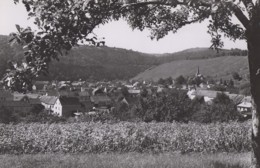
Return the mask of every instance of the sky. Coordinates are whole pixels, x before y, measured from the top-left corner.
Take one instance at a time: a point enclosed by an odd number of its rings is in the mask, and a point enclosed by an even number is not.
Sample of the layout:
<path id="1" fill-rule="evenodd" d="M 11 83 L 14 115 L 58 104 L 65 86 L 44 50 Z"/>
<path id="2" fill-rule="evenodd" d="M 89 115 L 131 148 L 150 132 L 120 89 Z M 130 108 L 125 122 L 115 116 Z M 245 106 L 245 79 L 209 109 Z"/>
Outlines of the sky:
<path id="1" fill-rule="evenodd" d="M 210 47 L 210 37 L 207 33 L 207 22 L 205 22 L 189 25 L 182 28 L 176 33 L 174 34 L 170 32 L 168 35 L 158 41 L 156 40 L 151 40 L 149 36 L 150 34 L 148 30 L 141 31 L 133 30 L 129 27 L 125 21 L 121 20 L 119 21 L 114 21 L 107 24 L 99 26 L 94 32 L 100 38 L 105 38 L 106 45 L 110 47 L 124 48 L 146 53 L 172 53 L 191 48 L 202 47 Z M 27 19 L 28 17 L 25 8 L 22 4 L 15 5 L 12 0 L 0 0 L 0 35 L 8 35 L 12 32 L 16 32 L 15 24 L 18 24 L 22 27 L 26 27 L 28 26 L 35 27 L 31 21 Z M 246 41 L 237 41 L 233 42 L 225 38 L 224 41 L 224 48 L 228 49 L 235 48 L 246 49 Z"/>

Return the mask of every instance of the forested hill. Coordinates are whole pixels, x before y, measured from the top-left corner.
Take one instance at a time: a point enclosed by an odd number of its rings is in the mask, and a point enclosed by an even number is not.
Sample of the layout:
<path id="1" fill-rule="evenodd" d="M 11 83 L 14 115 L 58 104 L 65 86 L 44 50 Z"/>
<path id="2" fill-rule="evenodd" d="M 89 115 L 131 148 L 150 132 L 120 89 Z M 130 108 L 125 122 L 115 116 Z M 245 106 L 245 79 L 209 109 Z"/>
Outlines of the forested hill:
<path id="1" fill-rule="evenodd" d="M 147 54 L 134 51 L 130 50 L 115 48 L 107 47 L 100 47 L 80 46 L 75 48 L 67 55 L 62 57 L 59 62 L 55 61 L 51 64 L 50 69 L 50 74 L 46 77 L 42 77 L 41 79 L 48 80 L 52 79 L 65 80 L 90 79 L 102 80 L 103 79 L 109 80 L 118 79 L 129 79 L 141 73 L 148 69 L 154 68 L 161 64 L 166 63 L 173 61 L 180 60 L 185 60 L 202 59 L 222 56 L 229 55 L 246 55 L 242 53 L 246 51 L 236 50 L 220 50 L 219 54 L 215 51 L 207 48 L 199 48 L 184 50 L 185 51 L 169 54 Z M 21 60 L 23 57 L 23 52 L 20 46 L 17 45 L 11 46 L 8 43 L 8 36 L 0 36 L 0 76 L 2 76 L 7 68 L 7 64 L 8 60 Z"/>
<path id="2" fill-rule="evenodd" d="M 187 49 L 182 51 L 173 53 L 158 54 L 155 56 L 159 57 L 161 63 L 165 63 L 178 60 L 189 60 L 202 59 L 206 59 L 218 57 L 227 56 L 247 56 L 247 50 L 233 49 L 229 50 L 225 49 L 221 49 L 218 51 L 207 48 L 190 48 L 192 49 Z"/>
<path id="3" fill-rule="evenodd" d="M 53 78 L 75 80 L 80 78 L 85 79 L 89 78 L 98 80 L 103 79 L 111 80 L 116 79 L 129 79 L 151 67 L 159 65 L 158 60 L 155 56 L 129 50 L 114 48 L 104 47 L 100 47 L 80 46 L 82 47 L 74 48 L 68 55 L 63 57 L 60 62 L 54 62 L 53 65 L 55 66 L 50 66 L 50 77 Z"/>
<path id="4" fill-rule="evenodd" d="M 101 47 L 79 46 L 70 51 L 68 55 L 64 56 L 58 62 L 54 60 L 50 67 L 50 72 L 48 77 L 43 77 L 40 79 L 50 79 L 67 80 L 88 79 L 90 78 L 98 80 L 107 79 L 107 80 L 120 79 L 128 79 L 149 68 L 155 66 L 159 65 L 158 58 L 152 55 L 133 51 L 131 50 L 122 49 L 106 47 Z M 8 36 L 0 36 L 0 75 L 2 76 L 7 68 L 7 64 L 8 60 L 21 60 L 23 56 L 23 52 L 20 46 L 10 46 L 8 43 Z"/>

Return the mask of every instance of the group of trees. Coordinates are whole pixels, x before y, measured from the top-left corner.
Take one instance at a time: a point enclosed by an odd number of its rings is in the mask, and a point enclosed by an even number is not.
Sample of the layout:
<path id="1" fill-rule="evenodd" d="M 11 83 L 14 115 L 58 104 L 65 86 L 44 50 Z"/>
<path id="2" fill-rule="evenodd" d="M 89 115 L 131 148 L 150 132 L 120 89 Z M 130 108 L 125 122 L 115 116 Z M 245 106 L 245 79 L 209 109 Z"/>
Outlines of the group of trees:
<path id="1" fill-rule="evenodd" d="M 167 86 L 174 84 L 175 86 L 179 86 L 187 84 L 187 79 L 183 76 L 181 75 L 179 76 L 173 80 L 173 79 L 172 77 L 164 78 L 166 79 L 160 78 L 157 82 L 157 83 L 162 85 Z"/>
<path id="2" fill-rule="evenodd" d="M 160 78 L 157 82 L 158 84 L 166 86 L 171 85 L 173 84 L 173 80 L 172 77 L 170 77 L 163 79 L 164 78 Z"/>
<path id="3" fill-rule="evenodd" d="M 143 96 L 139 97 L 137 101 L 133 104 L 119 103 L 116 108 L 112 116 L 120 120 L 152 122 L 150 121 L 163 122 L 171 122 L 175 121 L 182 122 L 190 122 L 188 121 L 205 123 L 220 122 L 226 122 L 234 120 L 239 120 L 241 117 L 233 101 L 226 95 L 224 93 L 218 94 L 211 104 L 205 103 L 203 97 L 198 97 L 192 100 L 188 97 L 185 91 L 179 90 L 170 90 L 166 92 L 159 93 L 151 95 Z"/>

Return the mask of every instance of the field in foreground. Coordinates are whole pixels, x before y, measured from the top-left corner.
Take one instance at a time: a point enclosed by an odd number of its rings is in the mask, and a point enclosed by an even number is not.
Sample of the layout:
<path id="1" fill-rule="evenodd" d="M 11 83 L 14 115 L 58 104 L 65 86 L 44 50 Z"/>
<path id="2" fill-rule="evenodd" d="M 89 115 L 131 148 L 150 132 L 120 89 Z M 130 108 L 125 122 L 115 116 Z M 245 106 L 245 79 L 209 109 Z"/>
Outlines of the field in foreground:
<path id="1" fill-rule="evenodd" d="M 206 124 L 190 123 L 186 124 L 180 123 L 136 123 L 123 122 L 114 124 L 102 123 L 84 123 L 62 124 L 29 124 L 7 125 L 0 124 L 0 154 L 33 154 L 56 153 L 81 154 L 82 153 L 101 153 L 112 152 L 127 153 L 131 152 L 148 153 L 163 153 L 179 151 L 183 153 L 200 152 L 208 153 L 225 152 L 231 153 L 233 152 L 242 153 L 251 151 L 250 122 L 240 123 L 236 122 L 224 123 Z"/>
<path id="2" fill-rule="evenodd" d="M 48 154 L 26 155 L 0 155 L 0 167 L 3 168 L 70 168 L 135 168 L 245 168 L 249 167 L 250 163 L 250 153 L 229 153 L 207 154 L 198 153 L 188 154 L 183 155 L 175 153 L 165 153 L 156 155 L 135 153 L 113 154 L 102 154 L 79 154 L 75 155 L 63 154 Z"/>

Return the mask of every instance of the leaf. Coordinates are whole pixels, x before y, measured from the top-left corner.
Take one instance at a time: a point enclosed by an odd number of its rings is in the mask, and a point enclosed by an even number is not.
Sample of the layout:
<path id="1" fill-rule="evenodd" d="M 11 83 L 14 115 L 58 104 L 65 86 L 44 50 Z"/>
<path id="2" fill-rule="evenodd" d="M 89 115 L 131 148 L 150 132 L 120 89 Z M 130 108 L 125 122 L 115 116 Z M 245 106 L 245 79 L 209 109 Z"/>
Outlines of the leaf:
<path id="1" fill-rule="evenodd" d="M 22 31 L 24 32 L 22 33 L 31 33 L 31 29 L 32 28 L 28 27 Z"/>
<path id="2" fill-rule="evenodd" d="M 28 13 L 31 9 L 29 4 L 27 4 L 29 3 L 25 4 L 25 6 Z"/>
<path id="3" fill-rule="evenodd" d="M 27 16 L 31 17 L 35 16 L 35 13 L 31 12 L 27 14 L 29 15 Z"/>
<path id="4" fill-rule="evenodd" d="M 35 18 L 35 22 L 34 23 L 38 26 L 40 26 L 40 22 L 39 18 Z"/>
<path id="5" fill-rule="evenodd" d="M 17 32 L 21 32 L 21 27 L 17 24 L 15 25 L 17 30 L 19 31 Z"/>

